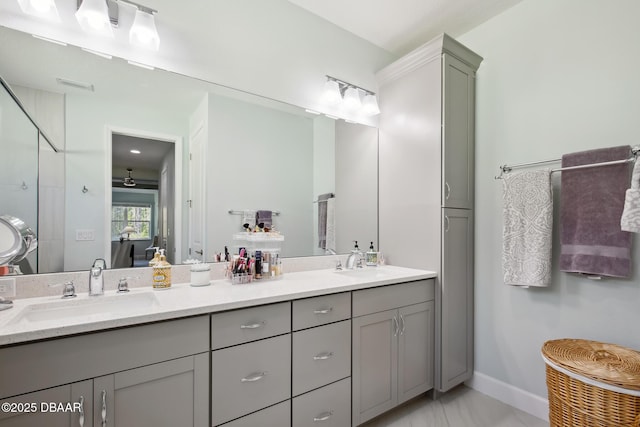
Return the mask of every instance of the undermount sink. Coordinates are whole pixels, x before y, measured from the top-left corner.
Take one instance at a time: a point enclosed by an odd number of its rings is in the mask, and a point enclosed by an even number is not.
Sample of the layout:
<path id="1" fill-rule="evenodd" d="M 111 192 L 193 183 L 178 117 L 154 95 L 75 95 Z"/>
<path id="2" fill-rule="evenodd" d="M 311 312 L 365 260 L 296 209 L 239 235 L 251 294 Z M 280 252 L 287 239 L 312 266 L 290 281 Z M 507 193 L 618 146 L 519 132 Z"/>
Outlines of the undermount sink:
<path id="1" fill-rule="evenodd" d="M 121 316 L 136 313 L 146 309 L 152 308 L 158 305 L 158 301 L 155 295 L 149 291 L 140 293 L 122 294 L 53 301 L 28 305 L 21 310 L 7 325 L 26 324 L 34 324 L 55 321 L 68 321 L 81 320 L 85 322 L 104 320 L 117 315 Z"/>
<path id="2" fill-rule="evenodd" d="M 384 270 L 384 268 L 380 267 L 364 267 L 360 268 L 341 270 L 336 270 L 334 273 L 347 276 L 364 278 L 369 279 L 384 278 L 389 277 L 389 272 Z"/>

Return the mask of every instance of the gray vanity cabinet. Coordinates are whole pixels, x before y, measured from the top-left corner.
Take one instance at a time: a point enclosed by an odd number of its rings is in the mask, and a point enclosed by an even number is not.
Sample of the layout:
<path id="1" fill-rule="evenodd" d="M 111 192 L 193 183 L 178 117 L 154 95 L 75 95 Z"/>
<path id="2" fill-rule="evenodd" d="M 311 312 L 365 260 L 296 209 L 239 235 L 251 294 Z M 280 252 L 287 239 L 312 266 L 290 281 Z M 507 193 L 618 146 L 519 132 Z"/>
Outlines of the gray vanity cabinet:
<path id="1" fill-rule="evenodd" d="M 36 426 L 59 427 L 80 426 L 80 417 L 84 416 L 84 426 L 91 426 L 92 410 L 91 404 L 93 389 L 91 380 L 80 382 L 51 388 L 2 400 L 1 404 L 9 403 L 16 406 L 9 406 L 10 410 L 1 410 L 0 415 L 0 427 L 31 427 Z M 59 411 L 58 408 L 48 406 L 51 402 L 65 405 L 70 404 L 74 411 Z M 24 405 L 29 406 L 26 410 Z"/>
<path id="2" fill-rule="evenodd" d="M 144 427 L 171 426 L 208 426 L 208 400 L 209 386 L 208 373 L 209 355 L 204 353 L 95 378 L 93 382 L 93 426 L 104 426 L 125 427 L 129 426 Z"/>
<path id="3" fill-rule="evenodd" d="M 379 241 L 386 257 L 392 264 L 437 271 L 435 310 L 435 389 L 444 392 L 470 378 L 473 372 L 473 235 L 475 115 L 475 74 L 482 58 L 444 33 L 378 72 L 380 106 Z M 414 220 L 407 224 L 408 216 Z"/>
<path id="4" fill-rule="evenodd" d="M 419 281 L 353 292 L 353 316 L 352 325 L 353 345 L 352 376 L 353 380 L 352 393 L 352 421 L 355 426 L 387 411 L 409 399 L 427 391 L 433 387 L 434 306 L 434 280 Z"/>

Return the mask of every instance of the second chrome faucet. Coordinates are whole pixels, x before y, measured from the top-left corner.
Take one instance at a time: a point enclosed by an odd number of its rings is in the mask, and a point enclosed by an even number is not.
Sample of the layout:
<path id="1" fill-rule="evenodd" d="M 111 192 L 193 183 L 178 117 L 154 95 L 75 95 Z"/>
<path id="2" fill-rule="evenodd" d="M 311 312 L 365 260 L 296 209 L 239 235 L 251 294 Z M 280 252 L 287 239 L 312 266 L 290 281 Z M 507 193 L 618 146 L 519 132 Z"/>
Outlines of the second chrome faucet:
<path id="1" fill-rule="evenodd" d="M 104 294 L 104 279 L 103 272 L 106 268 L 106 261 L 103 259 L 96 259 L 90 271 L 89 286 L 89 296 L 98 296 Z"/>

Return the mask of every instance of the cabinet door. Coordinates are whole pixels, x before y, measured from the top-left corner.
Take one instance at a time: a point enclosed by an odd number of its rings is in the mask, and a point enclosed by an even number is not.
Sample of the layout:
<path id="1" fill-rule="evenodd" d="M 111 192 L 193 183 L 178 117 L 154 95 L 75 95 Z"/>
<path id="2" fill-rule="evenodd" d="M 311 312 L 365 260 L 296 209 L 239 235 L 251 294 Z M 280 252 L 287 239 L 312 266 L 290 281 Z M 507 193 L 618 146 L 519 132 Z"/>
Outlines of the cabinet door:
<path id="1" fill-rule="evenodd" d="M 439 381 L 438 390 L 446 391 L 470 378 L 473 372 L 473 223 L 472 219 L 473 211 L 458 209 L 443 209 L 443 215 L 441 287 L 439 295 L 440 301 L 439 317 L 440 325 Z"/>
<path id="2" fill-rule="evenodd" d="M 390 310 L 359 317 L 353 319 L 352 328 L 353 343 L 352 376 L 353 381 L 352 392 L 352 414 L 354 427 L 394 407 L 397 401 L 397 366 L 398 350 L 397 341 L 398 327 L 397 310 Z"/>
<path id="3" fill-rule="evenodd" d="M 398 356 L 398 404 L 408 400 L 432 388 L 433 384 L 434 323 L 434 322 L 434 301 L 424 302 L 399 309 L 399 322 L 400 326 Z"/>
<path id="4" fill-rule="evenodd" d="M 204 427 L 208 425 L 208 378 L 209 354 L 203 354 L 182 358 L 117 373 L 94 379 L 94 426 L 110 427 L 115 426 L 123 427 L 134 426 L 138 427 L 179 426 L 199 426 Z"/>
<path id="5" fill-rule="evenodd" d="M 15 406 L 9 406 L 10 411 L 3 410 L 0 414 L 0 427 L 24 427 L 43 426 L 52 427 L 91 426 L 91 415 L 85 411 L 91 406 L 92 382 L 89 380 L 81 382 L 52 388 L 36 392 L 25 394 L 11 398 L 2 400 L 2 404 L 8 403 Z M 83 424 L 79 423 L 82 412 L 84 412 Z"/>
<path id="6" fill-rule="evenodd" d="M 474 133 L 475 73 L 470 67 L 445 53 L 443 63 L 443 129 L 442 154 L 443 158 L 442 197 L 442 207 L 473 209 L 474 181 Z"/>

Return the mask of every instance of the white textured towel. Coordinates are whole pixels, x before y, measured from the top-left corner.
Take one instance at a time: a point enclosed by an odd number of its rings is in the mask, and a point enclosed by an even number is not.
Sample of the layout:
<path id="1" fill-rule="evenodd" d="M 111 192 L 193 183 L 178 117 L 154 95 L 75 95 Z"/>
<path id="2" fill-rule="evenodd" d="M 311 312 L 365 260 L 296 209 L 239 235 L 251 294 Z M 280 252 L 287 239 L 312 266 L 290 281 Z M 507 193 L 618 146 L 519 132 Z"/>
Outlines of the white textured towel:
<path id="1" fill-rule="evenodd" d="M 531 286 L 542 287 L 547 286 L 551 283 L 552 251 L 553 197 L 550 176 L 552 172 L 548 169 L 503 175 L 503 268 L 504 284 L 527 287 Z"/>
<path id="2" fill-rule="evenodd" d="M 636 160 L 633 171 L 631 183 L 631 188 L 627 189 L 625 196 L 625 202 L 623 212 L 621 219 L 621 230 L 629 232 L 640 233 L 640 160 Z"/>
<path id="3" fill-rule="evenodd" d="M 335 196 L 327 200 L 326 233 L 326 250 L 336 251 L 335 226 Z"/>

